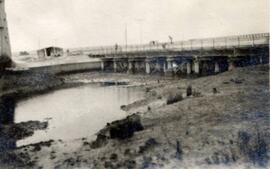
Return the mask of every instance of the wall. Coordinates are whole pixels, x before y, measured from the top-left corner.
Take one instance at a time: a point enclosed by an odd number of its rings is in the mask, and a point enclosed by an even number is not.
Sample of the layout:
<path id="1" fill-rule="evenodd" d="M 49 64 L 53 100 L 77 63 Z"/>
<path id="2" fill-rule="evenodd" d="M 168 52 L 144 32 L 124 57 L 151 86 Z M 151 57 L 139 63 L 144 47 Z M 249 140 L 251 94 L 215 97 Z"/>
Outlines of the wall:
<path id="1" fill-rule="evenodd" d="M 30 70 L 35 71 L 37 71 L 42 72 L 42 71 L 55 74 L 64 73 L 80 72 L 85 71 L 101 70 L 101 62 L 97 61 L 96 62 L 92 62 L 74 63 L 68 64 L 52 65 L 48 66 L 34 67 L 30 68 Z"/>

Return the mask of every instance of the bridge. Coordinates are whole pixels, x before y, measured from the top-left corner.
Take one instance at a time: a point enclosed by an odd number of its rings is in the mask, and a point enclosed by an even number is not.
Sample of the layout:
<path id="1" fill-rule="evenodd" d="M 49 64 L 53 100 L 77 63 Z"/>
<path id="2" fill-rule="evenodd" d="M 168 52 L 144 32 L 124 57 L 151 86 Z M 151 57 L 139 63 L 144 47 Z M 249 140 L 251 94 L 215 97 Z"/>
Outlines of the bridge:
<path id="1" fill-rule="evenodd" d="M 184 41 L 169 43 L 160 43 L 140 45 L 118 46 L 110 46 L 83 48 L 70 50 L 71 53 L 79 53 L 81 54 L 99 58 L 94 61 L 86 59 L 76 62 L 61 63 L 31 67 L 30 71 L 47 72 L 55 74 L 88 71 L 94 71 L 117 72 L 126 73 L 157 74 L 189 76 L 196 75 L 207 75 L 227 71 L 239 66 L 240 67 L 259 64 L 265 64 L 269 62 L 269 33 L 261 33 L 259 34 L 255 34 L 236 36 L 223 37 L 203 39 L 195 39 Z M 76 59 L 76 55 L 71 57 Z"/>
<path id="2" fill-rule="evenodd" d="M 125 72 L 132 73 L 142 73 L 151 74 L 155 73 L 176 74 L 180 74 L 184 75 L 195 74 L 197 75 L 217 73 L 232 69 L 237 66 L 244 66 L 258 64 L 264 64 L 269 62 L 269 33 L 260 33 L 258 34 L 254 34 L 235 36 L 222 37 L 202 39 L 191 39 L 186 41 L 182 41 L 167 43 L 156 43 L 154 42 L 150 44 L 140 45 L 117 46 L 119 45 L 91 48 L 85 48 L 83 51 L 91 57 L 97 57 L 101 58 L 101 69 L 104 71 Z"/>

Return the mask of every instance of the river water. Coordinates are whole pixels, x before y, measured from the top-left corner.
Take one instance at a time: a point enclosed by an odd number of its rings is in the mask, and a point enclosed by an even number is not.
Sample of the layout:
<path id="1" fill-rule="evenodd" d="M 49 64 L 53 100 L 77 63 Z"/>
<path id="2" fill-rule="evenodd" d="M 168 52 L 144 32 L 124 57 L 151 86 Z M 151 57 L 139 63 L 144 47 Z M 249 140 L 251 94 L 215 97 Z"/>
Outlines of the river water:
<path id="1" fill-rule="evenodd" d="M 35 143 L 42 141 L 46 141 L 51 139 L 56 140 L 69 140 L 86 137 L 87 136 L 92 136 L 105 126 L 109 122 L 120 119 L 128 115 L 120 109 L 120 105 L 126 105 L 143 98 L 144 92 L 138 88 L 134 87 L 115 86 L 88 85 L 75 88 L 65 89 L 38 96 L 19 102 L 16 107 L 15 112 L 15 122 L 25 122 L 31 120 L 48 121 L 49 123 L 48 129 L 39 131 L 35 131 L 34 135 L 23 140 L 17 141 L 17 146 L 25 145 Z"/>

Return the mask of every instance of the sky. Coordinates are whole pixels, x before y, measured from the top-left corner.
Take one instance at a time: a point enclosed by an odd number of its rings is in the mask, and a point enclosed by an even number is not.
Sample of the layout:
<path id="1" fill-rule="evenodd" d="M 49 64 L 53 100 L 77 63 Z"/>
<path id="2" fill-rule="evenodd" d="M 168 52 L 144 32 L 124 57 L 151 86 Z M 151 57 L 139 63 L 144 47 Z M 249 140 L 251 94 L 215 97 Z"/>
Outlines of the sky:
<path id="1" fill-rule="evenodd" d="M 255 33 L 260 33 L 269 32 L 269 22 L 270 0 L 6 0 L 6 8 L 12 51 L 35 50 L 39 48 L 52 45 L 67 48 L 121 44 L 125 44 L 125 31 L 127 27 L 127 38 L 128 44 L 133 44 L 148 43 L 153 40 L 160 41 L 169 41 L 168 36 L 172 36 L 174 41 L 195 38 L 211 37 Z"/>

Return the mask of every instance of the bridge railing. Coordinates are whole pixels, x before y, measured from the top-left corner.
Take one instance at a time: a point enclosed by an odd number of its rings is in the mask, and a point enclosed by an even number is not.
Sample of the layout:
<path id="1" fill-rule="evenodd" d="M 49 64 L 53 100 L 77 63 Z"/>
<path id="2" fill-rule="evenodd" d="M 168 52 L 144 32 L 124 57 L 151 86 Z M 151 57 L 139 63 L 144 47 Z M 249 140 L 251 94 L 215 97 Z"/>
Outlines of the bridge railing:
<path id="1" fill-rule="evenodd" d="M 97 55 L 114 55 L 128 53 L 154 52 L 165 51 L 186 51 L 202 49 L 222 49 L 238 47 L 243 47 L 269 44 L 269 33 L 262 33 L 260 34 L 254 34 L 235 36 L 222 37 L 214 38 L 196 39 L 192 39 L 184 41 L 179 41 L 171 43 L 155 43 L 139 45 L 132 45 L 122 46 L 118 45 L 112 46 L 104 46 L 92 48 L 85 48 L 81 49 L 84 54 Z M 72 50 L 76 52 L 76 49 Z"/>

